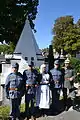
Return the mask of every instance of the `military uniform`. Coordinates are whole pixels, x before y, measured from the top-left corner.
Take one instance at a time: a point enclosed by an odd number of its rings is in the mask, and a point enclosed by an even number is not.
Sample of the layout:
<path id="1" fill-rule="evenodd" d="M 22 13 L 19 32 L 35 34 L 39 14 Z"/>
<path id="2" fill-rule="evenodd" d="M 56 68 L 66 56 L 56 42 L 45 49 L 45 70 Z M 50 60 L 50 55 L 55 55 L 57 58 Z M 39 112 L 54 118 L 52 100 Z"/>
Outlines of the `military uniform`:
<path id="1" fill-rule="evenodd" d="M 68 79 L 71 78 L 73 75 L 74 77 L 74 72 L 72 68 L 67 68 L 69 69 L 65 69 L 65 71 L 64 75 L 65 73 L 64 78 L 64 88 L 68 88 L 69 90 L 73 88 L 73 80 L 71 81 Z"/>
<path id="2" fill-rule="evenodd" d="M 75 77 L 74 78 L 75 74 L 74 76 L 74 71 L 69 65 L 68 67 L 64 67 L 64 89 L 63 89 L 64 103 L 65 107 L 68 106 L 67 97 L 67 93 L 73 92 L 72 91 L 74 86 L 73 81 Z M 69 64 L 70 62 L 69 58 L 68 60 L 67 58 L 65 61 L 65 64 Z M 66 110 L 68 109 L 67 107 Z"/>
<path id="3" fill-rule="evenodd" d="M 10 114 L 11 120 L 16 120 L 16 118 L 20 118 L 20 112 L 19 107 L 22 95 L 21 97 L 22 93 L 22 91 L 21 91 L 24 84 L 23 81 L 23 77 L 21 73 L 17 72 L 15 72 L 17 73 L 13 72 L 9 74 L 6 80 L 5 86 L 6 96 L 10 101 Z M 18 67 L 18 64 L 16 63 L 11 66 L 14 68 Z"/>
<path id="4" fill-rule="evenodd" d="M 56 108 L 54 109 L 58 109 L 56 107 L 56 104 L 58 107 L 60 93 L 60 89 L 62 88 L 63 81 L 63 77 L 61 71 L 60 72 L 59 68 L 55 68 L 55 67 L 50 71 L 52 75 L 52 82 L 51 80 L 50 85 L 52 93 L 52 106 Z M 54 63 L 55 65 L 59 65 L 59 61 L 57 59 Z"/>
<path id="5" fill-rule="evenodd" d="M 33 69 L 31 70 L 25 70 L 23 73 L 23 77 L 25 81 L 26 92 L 25 95 L 25 103 L 26 107 L 25 105 L 25 110 L 27 118 L 29 118 L 30 113 L 29 112 L 29 104 L 31 100 L 31 115 L 34 116 L 35 114 L 34 105 L 35 99 L 36 89 L 35 85 L 37 84 L 38 74 L 37 70 Z"/>

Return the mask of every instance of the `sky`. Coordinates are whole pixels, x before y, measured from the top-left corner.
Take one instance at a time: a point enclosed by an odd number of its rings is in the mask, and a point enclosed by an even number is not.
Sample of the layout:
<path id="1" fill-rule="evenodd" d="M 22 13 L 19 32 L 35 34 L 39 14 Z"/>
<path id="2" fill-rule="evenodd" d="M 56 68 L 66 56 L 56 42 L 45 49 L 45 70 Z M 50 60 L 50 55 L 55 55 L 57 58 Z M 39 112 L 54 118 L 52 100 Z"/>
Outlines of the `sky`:
<path id="1" fill-rule="evenodd" d="M 51 45 L 51 40 L 53 39 L 52 30 L 53 27 L 56 19 L 60 17 L 68 15 L 72 15 L 74 19 L 75 24 L 76 23 L 80 17 L 80 0 L 39 0 L 38 11 L 38 15 L 37 13 L 36 19 L 34 23 L 35 23 L 35 27 L 37 31 L 35 34 L 34 34 L 39 47 L 41 49 L 48 47 L 49 47 L 50 43 Z"/>

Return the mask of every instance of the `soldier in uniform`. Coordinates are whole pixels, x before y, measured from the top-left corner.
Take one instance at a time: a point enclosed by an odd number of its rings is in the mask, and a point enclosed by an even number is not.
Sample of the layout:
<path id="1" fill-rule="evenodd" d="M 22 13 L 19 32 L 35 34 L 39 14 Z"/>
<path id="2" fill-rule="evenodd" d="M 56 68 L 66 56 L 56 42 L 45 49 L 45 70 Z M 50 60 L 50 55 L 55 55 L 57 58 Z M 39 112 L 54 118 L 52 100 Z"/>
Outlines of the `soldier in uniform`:
<path id="1" fill-rule="evenodd" d="M 8 76 L 6 80 L 5 87 L 6 96 L 10 101 L 10 119 L 13 120 L 19 119 L 20 120 L 20 111 L 19 107 L 21 99 L 22 95 L 21 97 L 22 93 L 22 91 L 21 91 L 23 87 L 24 83 L 23 82 L 23 77 L 21 73 L 19 71 L 18 73 L 19 65 L 18 63 L 14 63 L 13 65 L 12 63 L 12 71 Z"/>
<path id="2" fill-rule="evenodd" d="M 59 64 L 60 66 L 59 61 L 60 60 L 55 60 L 54 63 L 54 68 L 51 70 L 50 71 L 52 75 L 52 79 L 50 83 L 50 87 L 52 92 L 52 108 L 54 108 L 57 113 L 59 109 L 57 107 L 59 102 L 60 92 L 61 89 L 63 84 L 63 77 L 61 72 L 59 68 Z"/>
<path id="3" fill-rule="evenodd" d="M 23 77 L 25 81 L 26 90 L 25 97 L 25 111 L 27 118 L 26 116 L 25 120 L 28 120 L 31 113 L 31 119 L 34 120 L 36 119 L 35 116 L 34 102 L 35 102 L 36 88 L 37 84 L 38 74 L 37 70 L 34 69 L 32 64 L 29 64 L 28 67 L 28 69 L 24 70 L 23 75 Z M 31 111 L 29 111 L 29 104 L 31 101 Z"/>
<path id="4" fill-rule="evenodd" d="M 70 60 L 67 58 L 64 63 L 65 63 L 64 70 L 64 86 L 63 91 L 64 101 L 64 105 L 66 112 L 68 110 L 68 106 L 67 95 L 68 93 L 72 92 L 74 86 L 73 85 L 74 82 L 73 81 L 75 78 L 74 71 L 70 65 Z"/>

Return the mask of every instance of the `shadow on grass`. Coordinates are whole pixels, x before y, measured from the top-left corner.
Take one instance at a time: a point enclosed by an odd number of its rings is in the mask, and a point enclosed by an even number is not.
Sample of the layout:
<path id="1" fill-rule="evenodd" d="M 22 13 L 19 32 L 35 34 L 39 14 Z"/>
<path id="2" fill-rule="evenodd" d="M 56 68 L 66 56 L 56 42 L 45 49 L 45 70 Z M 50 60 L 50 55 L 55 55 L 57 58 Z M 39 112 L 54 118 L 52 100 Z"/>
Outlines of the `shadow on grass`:
<path id="1" fill-rule="evenodd" d="M 55 106 L 57 107 L 55 109 L 55 107 L 51 105 L 50 108 L 51 109 L 40 109 L 37 107 L 35 107 L 35 117 L 38 118 L 43 116 L 44 118 L 45 114 L 47 116 L 55 116 L 61 113 L 65 110 L 63 99 L 61 100 L 59 100 L 59 104 Z M 67 105 L 68 109 L 71 107 L 72 103 L 71 99 L 68 99 L 68 107 Z M 24 112 L 22 114 L 21 112 L 21 117 L 24 119 L 26 116 Z M 30 113 L 29 118 L 31 118 L 31 114 Z"/>

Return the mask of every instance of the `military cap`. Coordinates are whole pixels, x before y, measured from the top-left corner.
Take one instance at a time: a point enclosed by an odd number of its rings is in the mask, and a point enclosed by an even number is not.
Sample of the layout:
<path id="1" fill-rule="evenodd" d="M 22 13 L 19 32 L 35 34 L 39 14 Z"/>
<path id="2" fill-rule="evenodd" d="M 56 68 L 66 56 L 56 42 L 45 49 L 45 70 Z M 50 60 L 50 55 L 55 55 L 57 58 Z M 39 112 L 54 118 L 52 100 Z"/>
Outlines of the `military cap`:
<path id="1" fill-rule="evenodd" d="M 56 60 L 55 59 L 54 64 L 60 64 L 59 61 L 60 60 Z"/>
<path id="2" fill-rule="evenodd" d="M 12 68 L 19 68 L 19 64 L 17 63 L 13 63 L 12 66 Z"/>
<path id="3" fill-rule="evenodd" d="M 70 60 L 67 58 L 64 63 L 67 64 L 65 63 L 70 63 Z"/>

